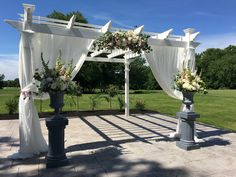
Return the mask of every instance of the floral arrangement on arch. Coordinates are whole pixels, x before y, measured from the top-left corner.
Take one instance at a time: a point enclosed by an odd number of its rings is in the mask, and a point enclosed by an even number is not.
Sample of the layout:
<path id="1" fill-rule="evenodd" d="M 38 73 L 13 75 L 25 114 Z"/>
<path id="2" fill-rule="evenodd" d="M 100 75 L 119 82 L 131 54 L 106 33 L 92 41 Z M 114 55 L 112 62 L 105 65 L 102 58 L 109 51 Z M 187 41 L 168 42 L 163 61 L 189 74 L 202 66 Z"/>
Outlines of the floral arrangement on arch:
<path id="1" fill-rule="evenodd" d="M 72 60 L 67 66 L 61 63 L 61 50 L 60 53 L 56 61 L 55 67 L 51 68 L 50 69 L 48 65 L 49 61 L 45 62 L 43 58 L 43 53 L 41 53 L 41 59 L 43 68 L 42 71 L 38 71 L 40 70 L 38 69 L 35 70 L 34 79 L 39 83 L 35 82 L 35 83 L 38 89 L 39 93 L 49 93 L 64 92 L 70 94 L 72 94 L 76 92 L 79 86 L 75 83 L 77 82 L 72 81 L 72 77 L 71 74 L 74 68 L 72 65 Z"/>
<path id="2" fill-rule="evenodd" d="M 204 82 L 196 72 L 191 72 L 190 69 L 183 69 L 183 71 L 176 74 L 174 80 L 174 89 L 181 91 L 198 92 L 200 92 L 207 93 L 205 84 Z"/>
<path id="3" fill-rule="evenodd" d="M 107 32 L 105 33 L 97 39 L 95 41 L 93 44 L 93 49 L 95 49 L 99 51 L 102 50 L 110 50 L 119 49 L 126 50 L 128 49 L 135 53 L 141 54 L 143 50 L 144 51 L 148 53 L 152 50 L 147 41 L 148 41 L 149 36 L 144 34 L 137 34 L 133 31 L 119 31 L 117 32 Z"/>

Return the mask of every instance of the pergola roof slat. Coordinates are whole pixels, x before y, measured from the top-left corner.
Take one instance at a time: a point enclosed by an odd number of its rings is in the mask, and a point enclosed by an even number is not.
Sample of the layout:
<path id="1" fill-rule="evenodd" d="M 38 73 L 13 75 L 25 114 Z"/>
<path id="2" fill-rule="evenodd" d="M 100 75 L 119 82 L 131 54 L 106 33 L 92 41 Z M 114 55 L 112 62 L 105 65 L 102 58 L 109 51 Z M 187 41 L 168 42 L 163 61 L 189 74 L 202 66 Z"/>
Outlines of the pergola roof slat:
<path id="1" fill-rule="evenodd" d="M 131 52 L 127 53 L 124 55 L 125 60 L 126 59 L 130 59 L 135 58 L 140 56 L 140 54 Z"/>
<path id="2" fill-rule="evenodd" d="M 124 54 L 130 51 L 127 50 L 117 49 L 115 50 L 113 50 L 112 53 L 107 55 L 108 58 L 113 58 Z"/>
<path id="3" fill-rule="evenodd" d="M 107 53 L 111 53 L 106 50 L 101 50 L 99 51 L 95 51 L 89 56 L 94 57 L 95 57 L 102 54 Z"/>

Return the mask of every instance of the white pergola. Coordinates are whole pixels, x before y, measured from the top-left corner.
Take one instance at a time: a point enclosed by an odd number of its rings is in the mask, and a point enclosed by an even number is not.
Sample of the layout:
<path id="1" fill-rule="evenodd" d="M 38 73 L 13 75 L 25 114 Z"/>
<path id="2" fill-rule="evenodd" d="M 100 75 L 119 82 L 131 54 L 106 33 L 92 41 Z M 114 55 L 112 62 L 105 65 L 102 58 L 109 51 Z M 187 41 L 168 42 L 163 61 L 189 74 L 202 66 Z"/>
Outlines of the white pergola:
<path id="1" fill-rule="evenodd" d="M 87 51 L 82 54 L 75 67 L 78 69 L 83 65 L 84 61 L 104 62 L 119 63 L 124 63 L 125 67 L 125 115 L 129 117 L 129 66 L 131 62 L 135 60 L 139 55 L 128 50 L 121 50 L 105 51 L 107 50 L 97 51 L 92 49 L 93 43 L 97 38 L 103 34 L 108 31 L 116 31 L 120 30 L 124 31 L 128 31 L 128 29 L 112 28 L 112 22 L 110 21 L 103 26 L 88 24 L 81 23 L 75 22 L 75 16 L 71 17 L 70 21 L 67 21 L 49 18 L 37 16 L 32 16 L 32 14 L 35 9 L 34 5 L 27 4 L 23 4 L 24 10 L 24 14 L 19 14 L 20 18 L 20 21 L 8 20 L 4 21 L 9 24 L 13 27 L 20 31 L 28 33 L 43 33 L 56 35 L 63 36 L 78 37 L 83 38 L 93 39 L 89 46 L 88 45 Z M 184 30 L 185 34 L 184 36 L 171 35 L 173 29 L 170 29 L 161 33 L 143 32 L 144 26 L 140 26 L 133 31 L 138 34 L 142 33 L 149 35 L 148 44 L 152 46 L 159 46 L 182 47 L 191 50 L 191 48 L 196 48 L 199 44 L 198 42 L 194 42 L 194 40 L 199 33 L 199 32 L 194 33 L 193 34 L 194 30 L 190 28 Z M 74 77 L 77 73 L 73 72 L 72 74 Z"/>
<path id="2" fill-rule="evenodd" d="M 8 20 L 4 21 L 21 32 L 19 63 L 19 77 L 21 88 L 21 92 L 31 92 L 34 88 L 32 81 L 34 67 L 39 67 L 40 53 L 42 52 L 47 53 L 48 56 L 52 54 L 54 61 L 55 57 L 55 50 L 62 49 L 58 47 L 63 47 L 65 52 L 67 52 L 66 56 L 72 56 L 76 57 L 75 69 L 71 75 L 75 76 L 82 66 L 85 61 L 109 62 L 114 63 L 124 63 L 125 67 L 125 116 L 129 116 L 129 64 L 136 59 L 139 55 L 128 50 L 98 51 L 92 49 L 93 43 L 97 38 L 108 31 L 128 31 L 128 29 L 113 28 L 111 20 L 103 26 L 89 24 L 77 23 L 74 16 L 68 21 L 60 20 L 31 15 L 35 9 L 35 5 L 23 4 L 24 10 L 24 14 L 20 14 L 20 21 Z M 190 28 L 184 30 L 185 36 L 171 35 L 172 29 L 166 31 L 161 33 L 143 32 L 144 26 L 141 26 L 133 30 L 137 34 L 146 34 L 150 36 L 148 43 L 154 50 L 150 53 L 142 53 L 147 60 L 156 79 L 164 91 L 170 96 L 182 100 L 182 93 L 175 90 L 171 86 L 173 74 L 175 74 L 184 67 L 188 67 L 193 71 L 195 68 L 195 48 L 200 44 L 194 40 L 200 32 L 194 33 L 194 30 Z M 48 148 L 45 140 L 42 134 L 38 115 L 31 95 L 25 99 L 23 93 L 21 93 L 19 98 L 20 146 L 19 152 L 13 155 L 11 158 L 27 158 L 32 156 L 41 152 L 46 152 Z M 178 123 L 176 132 L 178 135 Z M 64 39 L 68 43 L 64 44 Z"/>

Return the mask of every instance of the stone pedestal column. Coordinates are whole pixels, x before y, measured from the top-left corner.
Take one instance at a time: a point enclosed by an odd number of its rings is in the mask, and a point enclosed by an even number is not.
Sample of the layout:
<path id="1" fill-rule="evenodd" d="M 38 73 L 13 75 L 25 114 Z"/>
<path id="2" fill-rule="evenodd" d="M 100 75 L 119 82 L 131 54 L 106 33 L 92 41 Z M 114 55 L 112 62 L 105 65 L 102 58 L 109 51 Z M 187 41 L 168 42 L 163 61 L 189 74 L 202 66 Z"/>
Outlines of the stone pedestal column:
<path id="1" fill-rule="evenodd" d="M 48 152 L 46 158 L 46 167 L 49 168 L 53 168 L 67 165 L 68 164 L 68 160 L 65 153 L 64 142 L 64 130 L 66 126 L 67 124 L 68 126 L 68 119 L 64 118 L 65 117 L 55 118 L 54 116 L 54 118 L 47 120 L 46 121 L 46 125 L 48 129 L 48 135 L 49 147 Z"/>
<path id="2" fill-rule="evenodd" d="M 178 112 L 177 115 L 178 118 L 181 119 L 180 128 L 180 140 L 176 142 L 176 145 L 180 148 L 186 150 L 190 150 L 200 148 L 199 144 L 195 143 L 194 138 L 195 120 L 200 117 L 200 115 L 195 113 L 191 108 L 194 102 L 193 99 L 195 92 L 182 91 L 183 97 L 183 102 L 185 105 L 185 107 L 182 112 Z"/>
<path id="3" fill-rule="evenodd" d="M 60 109 L 63 107 L 64 103 L 64 93 L 62 92 L 56 92 L 54 93 L 49 93 L 50 97 L 50 107 L 54 108 L 55 110 L 55 115 L 50 119 L 46 120 L 46 125 L 48 129 L 48 137 L 49 147 L 48 152 L 46 158 L 46 167 L 49 168 L 64 166 L 68 164 L 68 160 L 66 156 L 64 145 L 64 130 L 66 126 L 67 124 L 68 126 L 68 119 L 60 115 Z"/>
<path id="4" fill-rule="evenodd" d="M 176 145 L 180 148 L 186 150 L 191 150 L 200 148 L 199 144 L 195 143 L 194 138 L 194 129 L 195 123 L 194 123 L 196 119 L 200 117 L 200 115 L 195 113 L 196 112 L 178 112 L 177 115 L 181 120 L 180 129 L 180 140 L 176 142 Z"/>

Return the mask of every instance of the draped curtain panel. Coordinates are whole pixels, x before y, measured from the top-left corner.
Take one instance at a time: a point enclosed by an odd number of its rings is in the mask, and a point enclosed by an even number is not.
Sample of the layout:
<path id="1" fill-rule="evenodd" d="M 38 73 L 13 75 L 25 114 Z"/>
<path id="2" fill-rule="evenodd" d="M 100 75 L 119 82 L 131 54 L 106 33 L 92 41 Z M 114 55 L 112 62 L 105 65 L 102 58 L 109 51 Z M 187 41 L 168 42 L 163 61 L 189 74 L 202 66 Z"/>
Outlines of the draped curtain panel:
<path id="1" fill-rule="evenodd" d="M 162 89 L 170 96 L 177 99 L 182 99 L 182 93 L 178 91 L 173 89 L 173 80 L 174 76 L 178 71 L 182 69 L 183 63 L 184 58 L 186 53 L 184 48 L 170 47 L 169 47 L 152 46 L 152 52 L 150 53 L 145 54 L 145 57 L 150 67 L 155 78 L 159 84 Z"/>
<path id="2" fill-rule="evenodd" d="M 81 57 L 87 54 L 88 47 L 93 40 L 81 38 L 76 38 L 46 34 L 38 33 L 32 33 L 21 32 L 21 36 L 19 50 L 19 78 L 21 90 L 19 101 L 19 128 L 20 148 L 18 152 L 8 157 L 14 159 L 21 159 L 28 158 L 34 155 L 42 152 L 46 152 L 48 148 L 46 142 L 43 137 L 40 125 L 39 117 L 36 108 L 34 104 L 34 99 L 31 92 L 35 91 L 36 88 L 32 81 L 35 70 L 36 69 L 42 70 L 41 53 L 43 53 L 44 59 L 45 61 L 49 61 L 49 66 L 52 67 L 56 64 L 56 59 L 59 55 L 59 51 L 62 50 L 62 62 L 66 64 L 72 60 L 73 60 L 73 65 L 77 66 L 73 72 L 74 76 L 79 71 L 83 64 L 85 57 Z"/>
<path id="3" fill-rule="evenodd" d="M 170 96 L 177 99 L 182 100 L 182 93 L 178 91 L 173 88 L 173 81 L 174 77 L 178 72 L 183 70 L 183 69 L 188 67 L 189 68 L 193 71 L 195 71 L 195 51 L 194 49 L 186 50 L 186 48 L 175 47 L 165 46 L 152 46 L 152 52 L 148 53 L 145 53 L 144 56 L 146 59 L 150 67 L 155 78 L 164 92 L 165 92 Z"/>
<path id="4" fill-rule="evenodd" d="M 172 47 L 162 46 L 164 47 L 156 46 L 152 46 L 152 52 L 150 53 L 144 54 L 144 56 L 149 64 L 150 67 L 155 78 L 165 93 L 174 98 L 181 100 L 183 99 L 182 94 L 182 93 L 177 90 L 176 91 L 173 87 L 173 81 L 174 77 L 180 70 L 180 72 L 185 68 L 189 68 L 193 73 L 195 70 L 195 49 L 193 48 L 188 49 L 184 48 Z M 176 129 L 176 132 L 170 134 L 171 139 L 172 138 L 178 136 L 179 137 L 181 120 L 179 118 Z M 182 104 L 180 110 L 183 111 L 186 109 L 186 105 Z M 191 105 L 191 110 L 194 111 L 194 105 Z"/>

